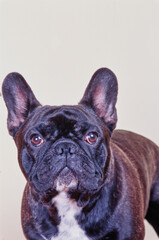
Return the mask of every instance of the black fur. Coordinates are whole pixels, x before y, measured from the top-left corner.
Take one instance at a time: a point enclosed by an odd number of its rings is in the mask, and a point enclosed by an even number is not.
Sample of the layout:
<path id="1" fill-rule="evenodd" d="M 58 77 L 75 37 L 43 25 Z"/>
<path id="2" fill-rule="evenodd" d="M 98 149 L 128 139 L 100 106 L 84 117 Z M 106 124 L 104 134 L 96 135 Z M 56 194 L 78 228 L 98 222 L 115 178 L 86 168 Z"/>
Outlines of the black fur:
<path id="1" fill-rule="evenodd" d="M 24 233 L 27 239 L 32 240 L 54 239 L 54 236 L 58 236 L 59 230 L 59 225 L 61 220 L 53 200 L 59 193 L 57 186 L 58 181 L 66 186 L 67 197 L 73 200 L 82 211 L 75 217 L 79 225 L 89 239 L 96 240 L 103 240 L 107 239 L 118 240 L 143 240 L 145 235 L 144 226 L 144 217 L 148 220 L 159 236 L 159 147 L 149 140 L 143 137 L 131 132 L 120 130 L 114 130 L 117 120 L 116 104 L 118 87 L 115 75 L 109 69 L 103 68 L 97 71 L 93 76 L 80 103 L 74 106 L 43 106 L 38 102 L 29 86 L 21 75 L 17 73 L 12 73 L 8 75 L 4 81 L 2 89 L 5 102 L 8 109 L 8 126 L 9 132 L 14 138 L 18 151 L 18 158 L 21 169 L 26 178 L 27 182 L 23 197 L 22 208 L 22 222 Z M 72 180 L 76 183 L 74 186 L 69 187 Z M 88 139 L 91 134 L 92 139 L 89 143 Z"/>

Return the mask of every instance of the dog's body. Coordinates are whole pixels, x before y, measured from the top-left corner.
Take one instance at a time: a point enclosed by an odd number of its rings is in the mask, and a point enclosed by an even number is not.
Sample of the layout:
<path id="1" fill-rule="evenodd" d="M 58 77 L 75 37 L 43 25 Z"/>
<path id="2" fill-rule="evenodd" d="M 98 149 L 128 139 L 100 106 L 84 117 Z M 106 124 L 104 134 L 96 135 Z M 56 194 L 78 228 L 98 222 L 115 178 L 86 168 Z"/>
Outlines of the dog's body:
<path id="1" fill-rule="evenodd" d="M 28 182 L 24 192 L 22 207 L 22 224 L 26 238 L 30 240 L 104 240 L 108 239 L 117 240 L 143 240 L 145 235 L 144 226 L 144 217 L 153 226 L 159 237 L 159 148 L 151 141 L 135 133 L 121 130 L 114 130 L 116 125 L 117 117 L 115 106 L 117 97 L 117 83 L 115 75 L 109 69 L 100 69 L 93 76 L 79 105 L 54 107 L 41 105 L 36 99 L 31 90 L 21 75 L 14 73 L 7 76 L 3 85 L 3 94 L 8 110 L 8 126 L 9 132 L 13 136 L 18 149 L 18 157 L 20 166 Z"/>

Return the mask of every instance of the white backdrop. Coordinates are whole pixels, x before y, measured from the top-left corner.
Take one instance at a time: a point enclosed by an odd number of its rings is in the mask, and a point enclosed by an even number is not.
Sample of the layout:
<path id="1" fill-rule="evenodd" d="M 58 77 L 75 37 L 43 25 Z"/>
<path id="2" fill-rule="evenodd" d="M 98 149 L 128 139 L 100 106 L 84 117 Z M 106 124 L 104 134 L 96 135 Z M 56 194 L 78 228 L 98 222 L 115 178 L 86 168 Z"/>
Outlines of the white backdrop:
<path id="1" fill-rule="evenodd" d="M 0 86 L 5 76 L 10 72 L 15 71 L 20 72 L 26 79 L 31 86 L 40 102 L 44 104 L 76 104 L 82 96 L 85 88 L 94 71 L 101 67 L 108 67 L 114 71 L 119 81 L 118 114 L 118 128 L 128 129 L 144 135 L 159 144 L 158 128 L 159 118 L 159 113 L 158 109 L 159 99 L 158 93 L 159 85 L 159 0 L 39 0 L 0 0 Z M 20 224 L 20 210 L 22 194 L 25 183 L 25 180 L 18 166 L 15 144 L 7 132 L 6 124 L 7 112 L 1 96 L 0 98 L 0 240 L 20 240 L 24 239 Z M 158 238 L 150 226 L 146 225 L 146 240 L 157 240 Z"/>

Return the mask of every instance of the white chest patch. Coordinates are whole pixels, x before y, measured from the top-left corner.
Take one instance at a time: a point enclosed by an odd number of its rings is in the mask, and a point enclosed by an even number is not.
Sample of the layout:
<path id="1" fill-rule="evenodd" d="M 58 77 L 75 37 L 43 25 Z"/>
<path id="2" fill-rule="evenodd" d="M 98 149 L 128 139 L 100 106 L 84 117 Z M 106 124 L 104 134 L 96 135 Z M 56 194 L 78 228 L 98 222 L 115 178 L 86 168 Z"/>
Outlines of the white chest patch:
<path id="1" fill-rule="evenodd" d="M 52 238 L 51 240 L 89 240 L 89 239 L 84 232 L 80 227 L 75 218 L 76 215 L 80 213 L 81 210 L 74 201 L 68 198 L 65 191 L 63 191 L 57 195 L 53 200 L 53 202 L 57 208 L 58 212 L 58 214 L 61 218 L 61 221 L 58 227 L 58 235 Z"/>

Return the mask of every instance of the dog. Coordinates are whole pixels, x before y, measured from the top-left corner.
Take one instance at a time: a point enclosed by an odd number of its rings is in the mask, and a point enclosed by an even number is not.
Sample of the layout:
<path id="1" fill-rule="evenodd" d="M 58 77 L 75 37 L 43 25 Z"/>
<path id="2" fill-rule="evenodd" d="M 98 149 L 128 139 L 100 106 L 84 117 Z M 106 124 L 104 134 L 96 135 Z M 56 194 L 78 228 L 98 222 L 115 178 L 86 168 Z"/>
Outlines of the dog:
<path id="1" fill-rule="evenodd" d="M 20 74 L 14 72 L 7 75 L 2 86 L 2 91 L 8 112 L 8 129 L 15 142 L 18 152 L 18 159 L 20 167 L 27 181 L 22 200 L 22 225 L 25 237 L 29 240 L 110 240 L 143 240 L 145 235 L 144 219 L 146 218 L 159 236 L 159 146 L 144 137 L 130 131 L 116 130 L 117 116 L 116 105 L 118 89 L 117 79 L 114 73 L 106 68 L 101 68 L 94 73 L 79 104 L 71 106 L 66 105 L 60 106 L 42 106 L 34 95 L 30 87 Z"/>

